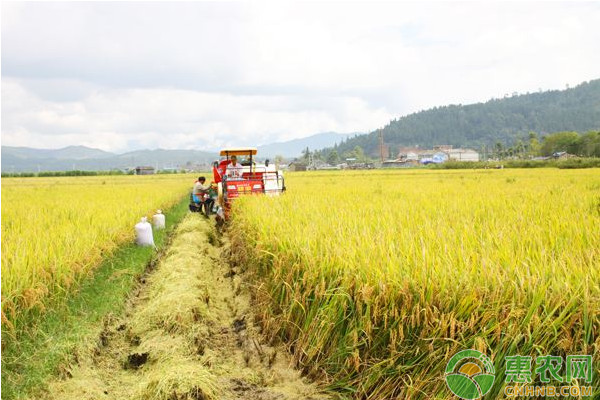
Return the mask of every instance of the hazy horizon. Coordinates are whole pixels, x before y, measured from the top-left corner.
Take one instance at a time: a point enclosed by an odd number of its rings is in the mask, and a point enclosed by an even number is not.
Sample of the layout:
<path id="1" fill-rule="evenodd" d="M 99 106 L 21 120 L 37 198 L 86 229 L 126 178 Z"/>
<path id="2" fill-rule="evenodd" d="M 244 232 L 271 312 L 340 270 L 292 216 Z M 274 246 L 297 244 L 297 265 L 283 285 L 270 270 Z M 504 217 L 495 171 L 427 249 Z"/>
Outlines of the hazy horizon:
<path id="1" fill-rule="evenodd" d="M 74 147 L 83 147 L 91 149 L 100 150 L 119 155 L 130 152 L 141 151 L 168 150 L 188 150 L 210 152 L 219 152 L 222 147 L 218 147 L 206 149 L 190 148 L 181 148 L 143 147 L 112 151 L 110 150 L 104 150 L 100 148 L 86 145 L 84 144 L 70 144 L 59 147 L 39 147 L 34 144 L 26 146 L 14 146 L 2 143 L 2 147 L 11 147 L 28 148 L 38 150 L 59 150 Z M 332 132 L 321 132 L 314 134 L 305 136 L 284 141 L 271 142 L 267 143 L 261 143 L 253 145 L 248 145 L 248 147 L 258 147 L 288 143 L 293 141 L 307 139 L 316 136 L 328 134 L 340 135 L 340 140 L 344 137 L 351 137 L 355 135 L 365 134 L 366 133 L 352 132 L 348 133 Z"/>

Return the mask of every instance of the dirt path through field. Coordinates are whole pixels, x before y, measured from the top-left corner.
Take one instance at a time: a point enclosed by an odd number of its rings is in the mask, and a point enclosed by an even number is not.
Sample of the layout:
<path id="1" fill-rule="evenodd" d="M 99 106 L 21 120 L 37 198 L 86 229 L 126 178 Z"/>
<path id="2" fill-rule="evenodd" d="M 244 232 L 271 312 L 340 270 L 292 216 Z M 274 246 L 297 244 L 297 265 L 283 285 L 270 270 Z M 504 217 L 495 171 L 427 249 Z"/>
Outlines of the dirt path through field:
<path id="1" fill-rule="evenodd" d="M 211 223 L 198 215 L 190 213 L 178 227 L 171 245 L 155 270 L 148 274 L 130 301 L 127 312 L 122 318 L 106 320 L 96 342 L 76 350 L 69 368 L 64 369 L 62 378 L 51 383 L 47 395 L 51 399 L 249 399 L 265 400 L 286 399 L 327 399 L 315 384 L 307 383 L 294 368 L 284 348 L 267 345 L 254 322 L 249 294 L 239 275 L 227 265 L 223 257 L 228 245 L 221 243 Z"/>

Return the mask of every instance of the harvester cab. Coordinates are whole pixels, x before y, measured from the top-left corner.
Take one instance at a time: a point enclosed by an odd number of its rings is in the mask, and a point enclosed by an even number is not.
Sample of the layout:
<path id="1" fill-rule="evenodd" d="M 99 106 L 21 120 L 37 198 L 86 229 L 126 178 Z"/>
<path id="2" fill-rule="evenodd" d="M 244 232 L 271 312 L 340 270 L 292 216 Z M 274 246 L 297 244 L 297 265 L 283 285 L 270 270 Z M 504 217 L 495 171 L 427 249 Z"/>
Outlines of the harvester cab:
<path id="1" fill-rule="evenodd" d="M 221 209 L 216 216 L 227 219 L 231 206 L 231 202 L 238 197 L 246 195 L 262 195 L 277 196 L 285 190 L 285 184 L 282 172 L 278 170 L 276 166 L 267 160 L 263 163 L 258 163 L 254 160 L 257 153 L 257 148 L 227 148 L 220 151 L 220 155 L 226 158 L 213 165 L 214 180 L 218 186 L 218 198 L 217 203 Z"/>

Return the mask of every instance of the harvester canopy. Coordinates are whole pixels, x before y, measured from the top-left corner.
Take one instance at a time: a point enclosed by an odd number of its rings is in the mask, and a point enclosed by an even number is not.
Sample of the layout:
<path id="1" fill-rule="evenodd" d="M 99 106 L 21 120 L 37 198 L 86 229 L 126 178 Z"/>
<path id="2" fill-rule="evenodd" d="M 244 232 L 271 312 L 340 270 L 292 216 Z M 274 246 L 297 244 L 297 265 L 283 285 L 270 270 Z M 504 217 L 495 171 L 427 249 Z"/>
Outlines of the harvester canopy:
<path id="1" fill-rule="evenodd" d="M 250 148 L 226 148 L 221 150 L 220 152 L 220 156 L 226 156 L 228 157 L 233 155 L 238 156 L 242 156 L 255 155 L 257 154 L 257 150 L 256 148 L 252 148 L 248 147 Z"/>

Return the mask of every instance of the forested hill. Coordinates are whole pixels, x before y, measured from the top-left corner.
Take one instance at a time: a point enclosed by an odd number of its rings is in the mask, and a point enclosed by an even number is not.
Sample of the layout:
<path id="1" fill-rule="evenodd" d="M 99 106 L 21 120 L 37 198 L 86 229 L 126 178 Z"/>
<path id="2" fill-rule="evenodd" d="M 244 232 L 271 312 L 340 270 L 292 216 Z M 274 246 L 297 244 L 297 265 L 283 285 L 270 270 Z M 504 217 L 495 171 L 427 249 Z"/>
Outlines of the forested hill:
<path id="1" fill-rule="evenodd" d="M 384 143 L 389 150 L 390 155 L 395 154 L 398 147 L 419 145 L 424 148 L 442 144 L 469 147 L 478 149 L 483 145 L 493 145 L 498 142 L 509 145 L 526 136 L 531 131 L 541 134 L 563 131 L 572 131 L 583 132 L 600 129 L 600 79 L 580 84 L 572 89 L 549 91 L 515 96 L 508 98 L 491 100 L 487 102 L 469 105 L 454 105 L 438 107 L 408 115 L 393 121 L 383 128 Z M 341 154 L 360 146 L 367 155 L 375 156 L 379 155 L 378 131 L 369 134 L 352 137 L 335 148 Z"/>

